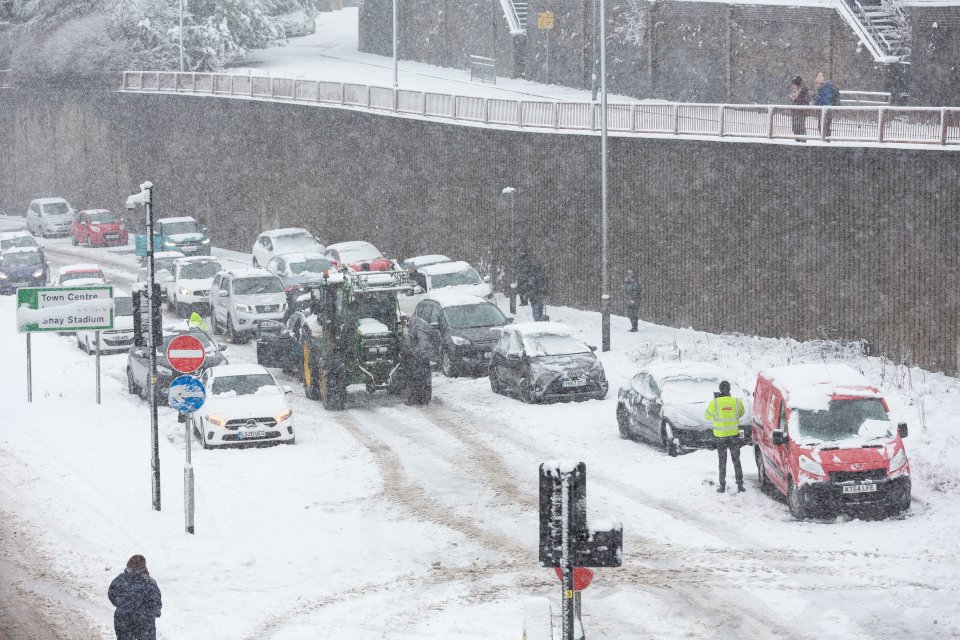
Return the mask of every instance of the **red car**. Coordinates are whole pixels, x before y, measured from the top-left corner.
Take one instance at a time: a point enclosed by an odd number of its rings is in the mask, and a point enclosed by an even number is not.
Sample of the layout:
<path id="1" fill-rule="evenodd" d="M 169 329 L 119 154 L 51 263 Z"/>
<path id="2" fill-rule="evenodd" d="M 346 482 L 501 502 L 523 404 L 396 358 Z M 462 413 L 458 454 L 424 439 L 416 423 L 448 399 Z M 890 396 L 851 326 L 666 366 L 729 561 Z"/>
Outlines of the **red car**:
<path id="1" fill-rule="evenodd" d="M 84 244 L 88 246 L 107 246 L 126 245 L 128 241 L 128 233 L 121 218 L 111 211 L 99 209 L 79 211 L 74 218 L 71 230 L 72 245 Z"/>
<path id="2" fill-rule="evenodd" d="M 388 271 L 400 268 L 391 260 L 383 256 L 379 249 L 369 242 L 359 241 L 351 241 L 329 245 L 324 252 L 324 256 L 337 268 L 344 264 L 354 271 Z"/>

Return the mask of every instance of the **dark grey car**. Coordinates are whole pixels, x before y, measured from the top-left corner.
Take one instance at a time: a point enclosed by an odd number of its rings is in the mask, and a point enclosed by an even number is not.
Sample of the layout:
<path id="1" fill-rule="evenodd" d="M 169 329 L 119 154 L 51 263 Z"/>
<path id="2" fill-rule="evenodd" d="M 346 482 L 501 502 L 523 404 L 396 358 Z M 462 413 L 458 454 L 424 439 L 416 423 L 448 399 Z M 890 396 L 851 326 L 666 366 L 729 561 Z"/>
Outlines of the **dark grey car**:
<path id="1" fill-rule="evenodd" d="M 169 387 L 170 382 L 181 374 L 171 367 L 166 357 L 166 349 L 172 339 L 179 335 L 187 333 L 198 338 L 204 346 L 205 356 L 202 367 L 191 375 L 199 375 L 203 370 L 227 362 L 222 352 L 226 349 L 226 345 L 213 343 L 205 332 L 198 330 L 164 331 L 163 338 L 163 344 L 157 347 L 157 370 L 158 378 L 156 392 L 159 398 L 163 398 Z M 149 368 L 149 351 L 147 347 L 134 347 L 129 350 L 126 372 L 129 393 L 147 398 L 147 383 Z"/>
<path id="2" fill-rule="evenodd" d="M 434 362 L 440 363 L 443 373 L 449 377 L 455 377 L 463 373 L 487 373 L 492 350 L 500 338 L 500 329 L 511 321 L 493 304 L 481 297 L 467 294 L 452 294 L 436 293 L 421 300 L 410 320 L 410 334 L 413 347 Z"/>

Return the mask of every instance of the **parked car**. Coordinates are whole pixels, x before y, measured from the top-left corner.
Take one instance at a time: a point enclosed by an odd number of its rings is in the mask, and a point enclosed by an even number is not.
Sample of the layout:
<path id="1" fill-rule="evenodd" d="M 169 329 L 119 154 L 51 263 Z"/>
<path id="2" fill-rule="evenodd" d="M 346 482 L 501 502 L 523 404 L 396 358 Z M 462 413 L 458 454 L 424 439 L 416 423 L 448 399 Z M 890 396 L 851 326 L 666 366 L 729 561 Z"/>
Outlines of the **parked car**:
<path id="1" fill-rule="evenodd" d="M 895 425 L 890 420 L 888 406 L 880 391 L 860 373 L 843 364 L 816 364 L 770 368 L 759 373 L 754 394 L 753 436 L 759 481 L 762 488 L 772 488 L 786 497 L 791 514 L 798 519 L 821 514 L 832 515 L 841 510 L 880 509 L 899 513 L 909 508 L 911 499 L 910 467 L 903 440 L 909 434 L 906 422 Z"/>
<path id="2" fill-rule="evenodd" d="M 206 228 L 198 224 L 194 218 L 189 216 L 182 216 L 158 219 L 154 225 L 154 251 L 176 251 L 186 255 L 210 255 L 210 242 Z M 146 227 L 139 223 L 134 230 L 135 248 L 135 254 L 142 258 L 146 256 L 147 250 Z"/>
<path id="3" fill-rule="evenodd" d="M 171 367 L 166 357 L 166 350 L 173 338 L 186 332 L 198 338 L 204 347 L 205 357 L 200 372 L 207 368 L 223 364 L 226 360 L 223 354 L 227 345 L 213 343 L 204 331 L 197 329 L 168 329 L 163 330 L 163 343 L 156 348 L 157 358 L 157 379 L 156 392 L 159 398 L 164 398 L 168 391 L 170 382 L 180 374 Z M 142 347 L 134 346 L 128 352 L 128 360 L 126 368 L 128 393 L 147 398 L 147 384 L 149 369 L 149 350 L 146 346 Z M 199 375 L 198 371 L 193 375 Z"/>
<path id="4" fill-rule="evenodd" d="M 528 403 L 591 399 L 601 399 L 606 396 L 609 386 L 601 363 L 594 353 L 596 347 L 587 345 L 575 336 L 570 328 L 558 322 L 528 322 L 509 325 L 503 328 L 501 337 L 492 353 L 489 375 L 491 387 L 495 393 L 508 393 Z"/>
<path id="5" fill-rule="evenodd" d="M 464 372 L 488 371 L 492 350 L 501 338 L 501 328 L 511 321 L 493 304 L 481 297 L 465 294 L 441 292 L 431 294 L 419 302 L 409 322 L 410 334 L 413 347 L 434 362 L 440 363 L 442 372 L 449 377 L 455 377 Z"/>
<path id="6" fill-rule="evenodd" d="M 274 443 L 281 442 L 294 445 L 295 438 L 293 413 L 285 396 L 293 391 L 288 385 L 281 386 L 266 368 L 257 364 L 237 364 L 211 367 L 204 371 L 200 378 L 207 392 L 206 400 L 201 408 L 190 416 L 190 424 L 204 449 L 236 445 Z"/>
<path id="7" fill-rule="evenodd" d="M 452 262 L 450 258 L 446 256 L 438 254 L 432 254 L 430 255 L 417 256 L 402 260 L 401 267 L 406 270 L 411 274 L 419 268 L 435 264 L 442 263 Z"/>
<path id="8" fill-rule="evenodd" d="M 282 283 L 278 277 L 263 269 L 225 269 L 215 276 L 210 290 L 211 322 L 213 333 L 218 334 L 226 333 L 230 342 L 244 343 L 256 333 L 258 324 L 266 320 L 283 320 L 287 310 L 287 302 Z"/>
<path id="9" fill-rule="evenodd" d="M 216 258 L 207 256 L 194 256 L 174 259 L 168 273 L 170 278 L 165 278 L 162 285 L 169 310 L 179 317 L 187 317 L 194 309 L 204 314 L 208 313 L 211 286 L 214 276 L 224 268 Z"/>
<path id="10" fill-rule="evenodd" d="M 252 246 L 253 266 L 260 267 L 267 265 L 272 258 L 279 255 L 295 253 L 322 253 L 325 247 L 319 240 L 305 229 L 299 228 L 284 228 L 264 232 L 260 234 Z"/>
<path id="11" fill-rule="evenodd" d="M 49 266 L 43 253 L 36 248 L 30 247 L 14 247 L 0 253 L 0 294 L 10 294 L 15 293 L 18 287 L 40 287 L 46 285 L 49 275 Z"/>
<path id="12" fill-rule="evenodd" d="M 114 289 L 114 321 L 112 329 L 100 331 L 100 354 L 127 352 L 134 343 L 133 318 L 133 302 L 130 294 L 122 290 Z M 93 331 L 80 330 L 76 332 L 77 346 L 89 355 L 95 355 L 97 347 L 97 332 Z"/>
<path id="13" fill-rule="evenodd" d="M 160 285 L 161 293 L 161 302 L 167 302 L 167 286 L 173 278 L 173 265 L 176 260 L 186 256 L 178 251 L 155 251 L 154 256 L 154 272 L 155 282 Z M 147 266 L 143 266 L 138 269 L 138 275 L 137 282 L 140 287 L 145 287 L 148 280 Z"/>
<path id="14" fill-rule="evenodd" d="M 419 268 L 411 274 L 412 281 L 419 287 L 418 293 L 400 298 L 400 308 L 402 313 L 409 315 L 424 296 L 440 290 L 465 294 L 475 295 L 492 300 L 492 289 L 467 262 L 458 261 L 456 262 L 437 263 Z"/>
<path id="15" fill-rule="evenodd" d="M 299 10 L 279 17 L 278 22 L 284 29 L 284 37 L 287 38 L 303 36 L 316 33 L 316 16 L 311 17 L 309 11 L 303 10 Z"/>
<path id="16" fill-rule="evenodd" d="M 59 268 L 57 276 L 53 284 L 55 286 L 68 286 L 72 287 L 83 286 L 106 285 L 108 281 L 99 266 L 92 264 L 71 264 Z"/>
<path id="17" fill-rule="evenodd" d="M 27 229 L 36 235 L 42 237 L 64 235 L 69 235 L 72 225 L 74 210 L 64 198 L 42 198 L 31 201 L 26 216 Z"/>
<path id="18" fill-rule="evenodd" d="M 43 253 L 43 248 L 29 231 L 21 230 L 20 231 L 0 232 L 0 253 L 12 248 L 22 248 L 35 249 Z"/>
<path id="19" fill-rule="evenodd" d="M 266 265 L 267 270 L 280 278 L 286 291 L 300 286 L 318 282 L 322 279 L 324 270 L 331 274 L 335 270 L 331 262 L 320 253 L 293 253 L 273 257 Z"/>
<path id="20" fill-rule="evenodd" d="M 731 395 L 742 399 L 746 413 L 741 419 L 745 442 L 749 443 L 751 400 L 735 380 L 732 374 L 712 364 L 695 362 L 683 363 L 652 363 L 635 374 L 626 385 L 619 390 L 616 414 L 620 437 L 625 438 L 639 438 L 660 446 L 671 456 L 697 449 L 716 449 L 712 423 L 704 418 L 707 406 L 713 399 L 722 379 L 731 383 Z"/>
<path id="21" fill-rule="evenodd" d="M 111 211 L 102 209 L 81 210 L 74 216 L 71 229 L 71 240 L 73 245 L 84 244 L 88 246 L 113 246 L 126 245 L 128 241 L 128 232 L 121 218 Z"/>
<path id="22" fill-rule="evenodd" d="M 344 265 L 355 271 L 367 270 L 372 271 L 389 271 L 396 268 L 394 262 L 383 255 L 378 248 L 369 242 L 359 241 L 350 241 L 329 245 L 323 253 L 336 267 Z"/>

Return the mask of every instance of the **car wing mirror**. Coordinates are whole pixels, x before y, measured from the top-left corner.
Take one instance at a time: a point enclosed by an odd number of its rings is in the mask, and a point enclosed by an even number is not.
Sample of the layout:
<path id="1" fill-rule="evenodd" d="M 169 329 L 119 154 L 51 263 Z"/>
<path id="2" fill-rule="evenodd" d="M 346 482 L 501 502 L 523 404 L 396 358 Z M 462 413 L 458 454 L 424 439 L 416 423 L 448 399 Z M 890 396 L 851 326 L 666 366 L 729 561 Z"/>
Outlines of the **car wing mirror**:
<path id="1" fill-rule="evenodd" d="M 431 322 L 430 325 L 431 328 L 438 329 L 440 328 L 440 323 L 438 322 Z"/>
<path id="2" fill-rule="evenodd" d="M 219 351 L 224 352 L 228 349 L 228 345 L 224 343 L 216 343 L 216 345 Z"/>
<path id="3" fill-rule="evenodd" d="M 285 394 L 291 394 L 293 390 L 291 386 L 287 385 L 283 385 L 283 390 Z"/>
<path id="4" fill-rule="evenodd" d="M 772 442 L 775 446 L 781 446 L 787 444 L 787 438 L 785 432 L 781 430 L 777 429 L 778 430 L 773 430 L 771 434 Z"/>
<path id="5" fill-rule="evenodd" d="M 489 283 L 491 282 L 491 278 L 490 275 L 486 275 L 482 278 L 485 283 Z"/>
<path id="6" fill-rule="evenodd" d="M 588 345 L 589 349 L 593 352 L 595 352 L 596 351 L 598 347 L 595 345 Z"/>
<path id="7" fill-rule="evenodd" d="M 900 438 L 904 438 L 908 436 L 908 427 L 907 423 L 899 423 L 897 427 L 899 436 Z"/>

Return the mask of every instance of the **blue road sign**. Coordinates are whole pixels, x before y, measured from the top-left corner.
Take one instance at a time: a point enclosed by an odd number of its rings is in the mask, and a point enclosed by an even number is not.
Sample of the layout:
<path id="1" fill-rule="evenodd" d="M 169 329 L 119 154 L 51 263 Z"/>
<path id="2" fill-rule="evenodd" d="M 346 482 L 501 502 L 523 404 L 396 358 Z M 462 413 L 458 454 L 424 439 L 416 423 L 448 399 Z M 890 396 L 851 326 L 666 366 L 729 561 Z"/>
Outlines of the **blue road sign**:
<path id="1" fill-rule="evenodd" d="M 199 379 L 193 376 L 187 375 L 183 375 L 176 378 L 170 383 L 169 390 L 169 405 L 181 413 L 192 413 L 199 409 L 204 403 L 206 394 L 203 385 Z"/>

